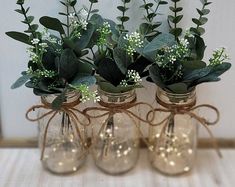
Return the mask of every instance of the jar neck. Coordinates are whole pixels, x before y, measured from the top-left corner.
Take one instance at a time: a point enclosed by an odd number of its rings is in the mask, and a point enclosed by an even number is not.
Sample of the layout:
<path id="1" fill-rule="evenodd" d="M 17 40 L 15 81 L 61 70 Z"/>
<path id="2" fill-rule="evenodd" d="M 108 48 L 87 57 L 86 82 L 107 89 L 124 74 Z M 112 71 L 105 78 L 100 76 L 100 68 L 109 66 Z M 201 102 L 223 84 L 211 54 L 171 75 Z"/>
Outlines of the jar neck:
<path id="1" fill-rule="evenodd" d="M 68 92 L 65 94 L 65 98 L 66 100 L 62 103 L 65 104 L 69 104 L 75 102 L 80 99 L 81 94 L 80 93 L 75 91 L 70 91 L 72 92 Z M 59 96 L 59 94 L 52 94 L 44 96 L 41 97 L 42 101 L 47 103 L 50 104 L 53 102 L 55 98 Z"/>
<path id="2" fill-rule="evenodd" d="M 121 93 L 114 93 L 103 91 L 99 86 L 98 91 L 98 95 L 101 97 L 101 101 L 105 103 L 115 104 L 119 105 L 128 103 L 133 102 L 136 98 L 136 93 L 134 89 L 127 92 Z"/>
<path id="3" fill-rule="evenodd" d="M 191 91 L 187 93 L 183 94 L 177 94 L 169 92 L 166 91 L 160 88 L 157 89 L 156 97 L 162 102 L 169 105 L 179 105 L 177 106 L 185 105 L 189 105 L 196 102 L 196 89 L 194 89 Z"/>

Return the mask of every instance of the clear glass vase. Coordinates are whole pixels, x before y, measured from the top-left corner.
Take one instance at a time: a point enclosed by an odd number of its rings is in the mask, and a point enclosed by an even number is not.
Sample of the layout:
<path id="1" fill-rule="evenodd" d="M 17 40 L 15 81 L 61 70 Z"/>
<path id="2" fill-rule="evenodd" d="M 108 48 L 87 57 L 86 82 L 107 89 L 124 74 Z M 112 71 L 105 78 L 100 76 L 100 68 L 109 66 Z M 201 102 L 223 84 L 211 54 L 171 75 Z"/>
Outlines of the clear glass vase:
<path id="1" fill-rule="evenodd" d="M 95 163 L 103 172 L 114 175 L 121 174 L 126 172 L 133 168 L 136 164 L 139 156 L 139 136 L 138 131 L 136 126 L 139 121 L 131 119 L 125 112 L 119 112 L 113 113 L 109 111 L 107 115 L 92 120 L 93 133 L 92 146 L 92 153 Z M 134 90 L 124 93 L 118 94 L 108 93 L 103 91 L 99 89 L 99 94 L 101 97 L 101 102 L 106 104 L 102 107 L 100 103 L 98 107 L 105 108 L 109 110 L 109 105 L 121 107 L 125 106 L 132 102 L 136 100 L 136 94 Z M 136 114 L 138 113 L 137 107 L 133 107 L 128 109 L 130 111 Z M 103 111 L 99 110 L 101 111 L 96 111 L 96 116 L 102 116 L 102 114 L 107 113 L 107 111 Z"/>
<path id="2" fill-rule="evenodd" d="M 43 154 L 41 159 L 44 167 L 51 172 L 57 174 L 67 174 L 71 173 L 76 172 L 79 168 L 84 162 L 86 158 L 87 154 L 87 150 L 86 146 L 87 142 L 87 133 L 86 126 L 76 123 L 67 112 L 59 111 L 52 119 L 46 133 L 47 124 L 49 120 L 52 115 L 48 115 L 39 120 L 39 146 Z M 66 94 L 67 101 L 62 104 L 69 106 L 71 103 L 75 103 L 80 99 L 80 94 L 75 92 Z M 41 97 L 43 103 L 51 104 L 55 98 L 55 94 Z M 38 116 L 44 116 L 48 111 L 48 109 L 42 109 L 38 112 Z M 76 109 L 81 109 L 80 103 L 79 105 L 71 106 Z M 79 120 L 82 121 L 86 120 L 85 118 Z"/>
<path id="3" fill-rule="evenodd" d="M 149 154 L 150 161 L 153 167 L 162 173 L 168 175 L 176 175 L 185 173 L 191 170 L 195 161 L 196 152 L 197 148 L 198 128 L 198 122 L 187 114 L 175 114 L 168 112 L 157 112 L 155 118 L 154 124 L 160 123 L 169 116 L 169 119 L 158 126 L 150 126 L 149 133 L 149 141 L 153 149 L 150 149 Z M 179 108 L 191 106 L 195 103 L 196 99 L 196 94 L 195 89 L 189 93 L 185 94 L 175 94 L 163 91 L 160 87 L 157 91 L 158 104 L 158 108 L 169 109 L 171 107 L 175 108 Z M 165 107 L 160 104 L 164 103 Z"/>

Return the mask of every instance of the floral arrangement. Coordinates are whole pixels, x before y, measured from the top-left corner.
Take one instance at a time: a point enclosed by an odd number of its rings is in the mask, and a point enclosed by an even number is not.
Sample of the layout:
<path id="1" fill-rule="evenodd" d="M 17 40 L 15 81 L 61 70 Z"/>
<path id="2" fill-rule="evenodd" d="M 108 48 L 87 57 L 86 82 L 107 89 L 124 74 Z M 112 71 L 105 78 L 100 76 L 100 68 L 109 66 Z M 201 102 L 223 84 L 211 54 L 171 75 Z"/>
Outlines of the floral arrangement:
<path id="1" fill-rule="evenodd" d="M 118 20 L 122 23 L 118 24 L 110 20 L 104 19 L 98 15 L 94 15 L 93 19 L 95 19 L 98 24 L 95 32 L 96 40 L 94 40 L 93 53 L 93 58 L 97 75 L 98 85 L 104 90 L 109 92 L 118 93 L 127 91 L 141 86 L 141 75 L 147 66 L 144 64 L 140 64 L 141 55 L 137 54 L 137 48 L 143 47 L 143 43 L 142 36 L 138 32 L 134 32 L 130 34 L 126 33 L 128 32 L 125 28 L 124 24 L 129 18 L 124 14 L 128 10 L 125 5 L 131 1 L 123 1 L 124 6 L 119 6 L 118 9 L 123 12 L 123 16 L 118 17 Z"/>
<path id="2" fill-rule="evenodd" d="M 191 91 L 196 86 L 202 83 L 207 82 L 214 82 L 220 80 L 219 76 L 231 68 L 231 64 L 227 62 L 229 59 L 228 55 L 225 52 L 225 48 L 215 50 L 212 56 L 209 60 L 209 64 L 203 61 L 206 46 L 202 36 L 205 32 L 203 26 L 208 20 L 205 16 L 209 14 L 210 10 L 206 7 L 212 3 L 206 0 L 202 0 L 202 9 L 196 9 L 199 15 L 199 19 L 193 18 L 192 20 L 196 27 L 192 27 L 183 34 L 183 29 L 178 27 L 178 23 L 182 20 L 183 16 L 179 13 L 184 9 L 178 6 L 179 1 L 172 0 L 173 4 L 170 8 L 173 14 L 168 16 L 168 19 L 170 27 L 170 34 L 173 35 L 167 39 L 171 38 L 171 41 L 169 40 L 168 45 L 163 46 L 155 55 L 154 61 L 152 58 L 153 63 L 149 69 L 150 76 L 148 80 L 152 81 L 160 87 L 165 90 L 174 93 L 186 93 Z M 174 42 L 172 39 L 174 37 Z"/>
<path id="3" fill-rule="evenodd" d="M 148 76 L 148 72 L 147 67 L 152 63 L 151 61 L 156 53 L 162 46 L 171 41 L 168 37 L 171 37 L 171 35 L 158 33 L 156 37 L 149 41 L 147 35 L 143 31 L 143 25 L 136 31 L 130 32 L 126 29 L 125 24 L 131 19 L 125 14 L 128 10 L 128 4 L 132 1 L 128 0 L 122 0 L 123 5 L 116 8 L 121 12 L 121 16 L 117 16 L 117 20 L 121 23 L 117 24 L 112 21 L 105 19 L 98 15 L 93 17 L 96 23 L 100 23 L 97 28 L 95 34 L 97 38 L 94 42 L 94 49 L 98 49 L 95 52 L 93 49 L 93 58 L 95 62 L 95 66 L 98 77 L 98 85 L 104 90 L 109 92 L 118 93 L 125 92 L 130 90 L 136 88 L 142 87 L 141 82 L 144 77 Z M 161 1 L 158 6 L 166 3 L 165 1 Z M 153 24 L 152 28 L 157 28 Z"/>
<path id="4" fill-rule="evenodd" d="M 84 7 L 76 11 L 77 0 L 69 0 L 61 1 L 61 4 L 66 7 L 67 12 L 60 12 L 59 14 L 66 17 L 67 23 L 62 23 L 59 19 L 45 16 L 41 17 L 39 21 L 44 28 L 40 30 L 39 25 L 34 24 L 34 17 L 28 15 L 30 8 L 25 8 L 24 5 L 25 4 L 24 0 L 18 0 L 16 4 L 21 7 L 15 11 L 24 16 L 23 23 L 27 25 L 28 29 L 24 33 L 12 31 L 5 33 L 12 38 L 28 45 L 27 51 L 29 55 L 28 69 L 22 72 L 22 76 L 12 85 L 12 88 L 17 88 L 25 84 L 26 87 L 32 88 L 35 94 L 41 96 L 51 94 L 59 94 L 52 104 L 52 107 L 57 108 L 61 106 L 62 102 L 66 100 L 66 92 L 75 90 L 81 93 L 81 101 L 84 102 L 91 99 L 95 101 L 99 99 L 96 92 L 89 92 L 89 86 L 95 84 L 96 80 L 94 76 L 93 66 L 87 57 L 95 26 L 90 22 L 91 14 L 97 13 L 97 9 L 93 9 L 93 5 L 99 1 L 95 0 L 90 0 L 90 7 L 88 8 Z M 51 34 L 49 30 L 57 31 L 58 35 Z"/>

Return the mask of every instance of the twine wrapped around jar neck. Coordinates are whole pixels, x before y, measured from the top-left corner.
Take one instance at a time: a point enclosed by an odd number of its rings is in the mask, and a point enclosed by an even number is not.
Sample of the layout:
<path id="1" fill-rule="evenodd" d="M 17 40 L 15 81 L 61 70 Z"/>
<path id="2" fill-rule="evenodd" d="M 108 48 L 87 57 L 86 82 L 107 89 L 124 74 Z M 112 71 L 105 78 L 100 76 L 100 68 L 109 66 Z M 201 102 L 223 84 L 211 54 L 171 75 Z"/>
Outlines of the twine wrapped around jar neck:
<path id="1" fill-rule="evenodd" d="M 46 125 L 43 137 L 42 151 L 41 154 L 41 160 L 43 160 L 46 146 L 47 136 L 48 130 L 54 117 L 59 113 L 62 112 L 66 113 L 71 119 L 73 122 L 76 131 L 77 132 L 73 134 L 77 134 L 85 149 L 88 150 L 87 146 L 82 137 L 81 133 L 79 129 L 79 125 L 81 125 L 85 127 L 89 125 L 90 123 L 90 118 L 85 114 L 81 111 L 75 108 L 77 106 L 81 103 L 79 99 L 73 100 L 75 101 L 63 103 L 60 109 L 58 110 L 53 110 L 51 107 L 51 103 L 47 102 L 45 99 L 41 98 L 41 101 L 42 105 L 36 105 L 31 107 L 26 113 L 26 119 L 32 122 L 35 122 L 40 120 L 48 116 L 50 116 L 48 121 Z M 44 114 L 35 118 L 28 117 L 30 116 L 28 115 L 38 109 L 45 109 L 49 111 Z M 87 124 L 80 120 L 77 114 L 82 116 L 86 118 L 88 121 L 88 123 Z"/>
<path id="2" fill-rule="evenodd" d="M 163 131 L 167 126 L 169 123 L 171 119 L 175 117 L 175 115 L 188 115 L 198 121 L 200 123 L 197 123 L 205 128 L 210 136 L 214 147 L 219 157 L 223 157 L 220 151 L 216 140 L 214 136 L 209 127 L 210 125 L 214 125 L 218 123 L 220 116 L 219 110 L 215 107 L 211 105 L 206 104 L 196 105 L 196 98 L 193 99 L 189 102 L 181 104 L 176 104 L 164 102 L 159 96 L 160 95 L 156 94 L 156 99 L 157 103 L 161 105 L 161 106 L 165 108 L 156 108 L 147 113 L 147 121 L 148 119 L 150 125 L 153 126 L 158 126 L 163 125 L 162 132 L 161 130 L 160 136 L 161 138 L 164 132 Z M 195 110 L 200 108 L 206 108 L 212 110 L 216 115 L 216 119 L 212 122 L 199 115 L 194 113 L 194 109 Z M 151 119 L 150 116 L 156 116 L 157 116 L 156 112 L 160 112 L 169 113 L 169 115 L 164 119 L 158 123 L 154 124 L 153 123 L 153 117 Z"/>

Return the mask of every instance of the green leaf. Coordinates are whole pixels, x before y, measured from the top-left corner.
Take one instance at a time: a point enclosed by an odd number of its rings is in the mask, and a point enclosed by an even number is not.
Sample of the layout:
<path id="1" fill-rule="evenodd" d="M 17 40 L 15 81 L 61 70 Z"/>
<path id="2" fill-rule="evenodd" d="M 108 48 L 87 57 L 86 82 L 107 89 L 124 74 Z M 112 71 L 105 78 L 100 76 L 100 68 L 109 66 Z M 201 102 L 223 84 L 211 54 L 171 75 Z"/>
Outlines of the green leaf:
<path id="1" fill-rule="evenodd" d="M 14 10 L 20 14 L 23 14 L 23 11 L 20 9 L 19 9 Z"/>
<path id="2" fill-rule="evenodd" d="M 206 47 L 205 43 L 203 39 L 204 38 L 198 37 L 200 36 L 195 36 L 196 40 L 195 51 L 196 49 L 197 58 L 198 60 L 202 60 L 203 59 Z"/>
<path id="3" fill-rule="evenodd" d="M 8 32 L 6 32 L 6 35 L 16 40 L 26 44 L 31 45 L 29 36 L 26 34 L 18 32 L 12 31 Z"/>
<path id="4" fill-rule="evenodd" d="M 206 67 L 201 69 L 198 69 L 194 70 L 188 74 L 184 76 L 184 80 L 194 80 L 207 76 L 211 71 L 211 67 L 207 67 L 209 66 Z"/>
<path id="5" fill-rule="evenodd" d="M 102 58 L 95 62 L 95 63 L 97 67 L 97 74 L 98 74 L 104 79 L 111 83 L 112 85 L 117 86 L 118 86 L 123 79 L 125 79 L 126 75 L 121 72 L 116 63 L 113 59 L 104 57 L 100 57 Z"/>
<path id="6" fill-rule="evenodd" d="M 174 28 L 170 30 L 171 35 L 172 33 L 177 39 L 181 34 L 183 30 L 182 29 L 182 28 Z"/>
<path id="7" fill-rule="evenodd" d="M 56 18 L 49 17 L 47 16 L 43 16 L 45 17 L 41 17 L 39 21 L 43 26 L 49 29 L 57 31 L 61 34 L 65 34 L 65 32 L 63 28 L 62 23 Z"/>
<path id="8" fill-rule="evenodd" d="M 127 22 L 130 18 L 126 16 L 121 17 L 120 15 L 119 17 L 117 17 L 118 20 L 122 22 Z"/>
<path id="9" fill-rule="evenodd" d="M 75 6 L 77 2 L 77 0 L 71 0 L 73 1 L 70 0 L 69 5 L 71 6 Z"/>
<path id="10" fill-rule="evenodd" d="M 213 67 L 211 73 L 209 74 L 213 74 L 215 76 L 220 76 L 231 68 L 231 64 L 229 63 L 223 63 L 215 66 L 211 66 Z"/>
<path id="11" fill-rule="evenodd" d="M 15 4 L 22 5 L 24 4 L 24 0 L 17 0 L 17 3 Z"/>
<path id="12" fill-rule="evenodd" d="M 95 31 L 95 26 L 89 23 L 87 26 L 87 30 L 82 32 L 81 35 L 81 37 L 80 38 L 75 40 L 76 47 L 74 48 L 77 50 L 82 50 L 88 47 L 88 45 L 91 41 L 93 35 Z"/>
<path id="13" fill-rule="evenodd" d="M 59 60 L 57 58 L 56 63 L 59 73 L 60 77 L 65 78 L 67 80 L 68 80 L 73 77 L 74 77 L 77 72 L 78 68 L 78 62 L 77 57 L 74 53 L 73 50 L 69 49 L 64 49 Z"/>
<path id="14" fill-rule="evenodd" d="M 149 69 L 149 73 L 152 80 L 155 84 L 163 89 L 165 88 L 165 84 L 163 82 L 161 78 L 160 71 L 160 70 L 157 65 L 153 64 L 155 65 L 152 65 Z"/>
<path id="15" fill-rule="evenodd" d="M 98 3 L 98 0 L 89 0 L 89 2 L 94 3 Z"/>
<path id="16" fill-rule="evenodd" d="M 127 54 L 125 50 L 121 48 L 115 48 L 113 51 L 113 55 L 115 62 L 120 70 L 123 74 L 126 74 L 128 67 L 131 63 L 131 57 Z"/>
<path id="17" fill-rule="evenodd" d="M 159 3 L 159 5 L 165 5 L 169 3 L 167 1 L 163 1 L 161 0 Z"/>
<path id="18" fill-rule="evenodd" d="M 31 27 L 32 31 L 36 31 L 37 30 L 39 26 L 36 24 L 35 24 L 31 25 Z"/>
<path id="19" fill-rule="evenodd" d="M 143 51 L 143 55 L 149 60 L 153 62 L 155 61 L 156 52 L 160 49 L 166 46 L 171 46 L 176 43 L 175 41 L 175 37 L 171 34 L 165 33 L 161 33 L 163 34 L 160 34 L 156 37 L 148 44 L 144 47 Z"/>
<path id="20" fill-rule="evenodd" d="M 104 81 L 101 81 L 97 83 L 99 84 L 99 85 L 102 90 L 110 93 L 122 93 L 127 92 L 136 88 L 141 87 L 143 86 L 130 85 L 126 87 L 120 86 L 121 85 L 115 86 L 108 82 Z"/>
<path id="21" fill-rule="evenodd" d="M 28 16 L 26 21 L 25 19 L 25 21 L 30 24 L 33 22 L 34 18 L 34 16 Z"/>
<path id="22" fill-rule="evenodd" d="M 63 92 L 58 96 L 54 99 L 51 105 L 51 106 L 53 110 L 59 110 L 61 107 L 64 101 L 65 103 L 66 100 L 65 91 Z"/>
<path id="23" fill-rule="evenodd" d="M 121 6 L 119 6 L 116 8 L 122 12 L 126 12 L 128 9 L 128 8 Z"/>
<path id="24" fill-rule="evenodd" d="M 20 78 L 16 80 L 16 81 L 11 87 L 11 89 L 15 89 L 20 87 L 26 83 L 31 77 L 31 76 L 26 74 L 26 75 L 21 76 Z"/>
<path id="25" fill-rule="evenodd" d="M 206 67 L 206 63 L 202 61 L 186 61 L 182 62 L 182 64 L 185 70 L 186 69 L 191 71 L 192 70 L 205 68 Z"/>
<path id="26" fill-rule="evenodd" d="M 78 73 L 80 74 L 77 74 L 73 81 L 72 80 L 71 85 L 76 86 L 84 85 L 84 84 L 88 86 L 91 86 L 95 84 L 96 82 L 96 81 L 95 77 L 87 74 L 82 73 Z"/>
<path id="27" fill-rule="evenodd" d="M 172 12 L 179 12 L 183 10 L 183 8 L 182 7 L 178 7 L 176 8 L 171 6 L 170 9 Z"/>
<path id="28" fill-rule="evenodd" d="M 177 83 L 169 85 L 166 87 L 174 93 L 181 94 L 183 94 L 188 92 L 188 86 L 184 83 Z"/>

